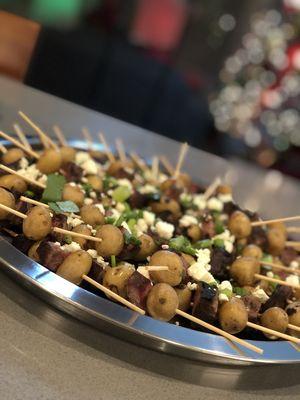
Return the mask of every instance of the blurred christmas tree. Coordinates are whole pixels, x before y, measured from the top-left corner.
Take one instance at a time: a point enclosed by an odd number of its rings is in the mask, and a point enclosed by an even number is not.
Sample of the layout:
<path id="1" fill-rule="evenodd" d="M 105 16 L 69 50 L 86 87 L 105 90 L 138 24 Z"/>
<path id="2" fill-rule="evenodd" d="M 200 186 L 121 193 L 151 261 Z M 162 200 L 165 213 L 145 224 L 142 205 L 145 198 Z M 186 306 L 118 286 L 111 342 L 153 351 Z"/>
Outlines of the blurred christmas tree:
<path id="1" fill-rule="evenodd" d="M 242 37 L 241 47 L 225 61 L 224 68 L 220 71 L 221 89 L 213 95 L 210 104 L 210 109 L 214 117 L 215 125 L 218 131 L 227 133 L 235 138 L 239 138 L 248 147 L 250 156 L 264 166 L 269 166 L 273 165 L 286 155 L 288 150 L 295 149 L 298 156 L 300 147 L 300 39 L 299 35 L 300 27 L 300 0 L 285 0 L 280 10 L 273 9 L 255 14 L 251 17 L 250 26 L 250 31 Z M 298 163 L 298 174 L 300 170 L 300 166 Z"/>

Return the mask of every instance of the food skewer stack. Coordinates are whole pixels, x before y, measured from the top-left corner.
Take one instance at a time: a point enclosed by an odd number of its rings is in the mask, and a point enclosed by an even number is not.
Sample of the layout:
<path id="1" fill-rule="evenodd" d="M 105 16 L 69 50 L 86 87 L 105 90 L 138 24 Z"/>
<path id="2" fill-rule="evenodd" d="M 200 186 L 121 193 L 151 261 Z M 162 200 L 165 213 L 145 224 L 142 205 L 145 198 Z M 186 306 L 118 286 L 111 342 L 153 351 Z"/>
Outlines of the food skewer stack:
<path id="1" fill-rule="evenodd" d="M 113 153 L 103 133 L 98 134 L 105 151 L 98 152 L 88 130 L 83 127 L 83 134 L 87 142 L 88 151 L 77 150 L 69 146 L 59 126 L 53 127 L 58 143 L 52 139 L 23 112 L 19 115 L 35 130 L 42 144 L 42 151 L 33 150 L 19 127 L 15 125 L 20 141 L 1 131 L 0 136 L 16 147 L 3 147 L 0 168 L 0 219 L 2 231 L 11 235 L 13 244 L 27 255 L 62 277 L 86 288 L 93 286 L 108 297 L 142 314 L 147 314 L 158 319 L 182 324 L 216 333 L 253 351 L 262 351 L 243 339 L 250 334 L 253 338 L 253 332 L 262 332 L 269 339 L 281 338 L 294 343 L 300 343 L 300 293 L 299 242 L 288 240 L 288 229 L 284 224 L 300 220 L 299 216 L 264 221 L 256 214 L 242 209 L 233 201 L 231 188 L 217 178 L 205 191 L 193 182 L 189 176 L 181 171 L 189 146 L 183 143 L 174 169 L 165 157 L 154 156 L 151 167 L 134 152 L 127 156 L 122 140 L 116 139 L 117 154 Z M 159 160 L 166 172 L 160 171 Z"/>

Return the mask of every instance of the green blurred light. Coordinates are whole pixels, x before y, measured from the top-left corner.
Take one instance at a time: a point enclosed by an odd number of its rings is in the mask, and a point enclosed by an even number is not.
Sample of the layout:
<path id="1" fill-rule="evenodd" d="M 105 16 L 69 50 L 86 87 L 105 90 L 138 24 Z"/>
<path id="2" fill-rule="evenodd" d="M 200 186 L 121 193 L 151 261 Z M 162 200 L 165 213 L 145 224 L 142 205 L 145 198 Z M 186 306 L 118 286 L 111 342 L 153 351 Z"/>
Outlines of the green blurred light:
<path id="1" fill-rule="evenodd" d="M 83 0 L 32 0 L 30 10 L 30 16 L 35 19 L 41 22 L 51 23 L 68 22 L 73 20 L 77 18 L 80 13 L 82 9 Z"/>

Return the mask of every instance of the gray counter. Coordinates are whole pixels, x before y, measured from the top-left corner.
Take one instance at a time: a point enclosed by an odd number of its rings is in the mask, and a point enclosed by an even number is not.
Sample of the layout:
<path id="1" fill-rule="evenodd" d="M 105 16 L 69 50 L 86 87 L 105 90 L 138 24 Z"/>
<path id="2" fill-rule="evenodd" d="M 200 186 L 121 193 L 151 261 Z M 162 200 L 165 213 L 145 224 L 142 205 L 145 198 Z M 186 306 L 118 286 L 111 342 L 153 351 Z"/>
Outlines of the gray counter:
<path id="1" fill-rule="evenodd" d="M 238 369 L 201 364 L 142 349 L 101 333 L 55 310 L 16 284 L 4 274 L 0 272 L 0 399 L 6 400 L 49 399 L 54 400 L 75 399 L 144 399 L 224 399 L 299 399 L 299 367 L 277 367 L 269 368 L 261 367 Z M 64 127 L 68 127 L 68 132 L 75 131 L 79 134 L 79 119 L 81 115 L 81 124 L 89 123 L 91 128 L 96 128 L 98 114 L 83 109 L 24 88 L 0 77 L 0 126 L 6 129 L 16 118 L 15 111 L 22 105 L 23 109 L 44 123 L 48 121 L 59 122 Z M 149 156 L 156 150 L 150 146 L 152 141 L 141 135 L 140 142 L 128 139 L 126 144 L 133 148 L 144 148 L 144 156 Z M 118 130 L 118 121 L 104 117 L 100 128 L 114 136 L 123 135 Z M 204 170 L 208 182 L 221 168 L 226 173 L 231 170 L 222 160 L 214 158 L 214 167 Z M 177 147 L 174 142 L 169 141 L 168 153 L 175 160 Z M 292 181 L 284 180 L 285 190 L 283 195 L 288 196 Z M 298 206 L 291 201 L 291 207 L 285 215 L 291 214 Z M 124 124 L 125 130 L 137 129 Z M 277 190 L 273 183 L 269 190 Z M 202 163 L 206 156 L 202 153 Z M 260 178 L 264 183 L 264 178 L 262 174 Z"/>

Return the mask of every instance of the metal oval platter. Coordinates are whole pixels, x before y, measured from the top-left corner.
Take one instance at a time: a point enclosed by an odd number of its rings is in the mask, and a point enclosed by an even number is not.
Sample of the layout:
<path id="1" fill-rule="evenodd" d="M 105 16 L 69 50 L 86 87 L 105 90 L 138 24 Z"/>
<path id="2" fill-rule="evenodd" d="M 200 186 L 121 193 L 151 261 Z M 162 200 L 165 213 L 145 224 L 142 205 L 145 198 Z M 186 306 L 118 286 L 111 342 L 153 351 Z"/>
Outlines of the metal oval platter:
<path id="1" fill-rule="evenodd" d="M 285 341 L 249 341 L 265 350 L 262 355 L 233 344 L 222 337 L 159 321 L 147 316 L 142 316 L 111 301 L 89 292 L 63 279 L 21 253 L 4 238 L 0 236 L 0 262 L 3 270 L 31 291 L 53 306 L 103 331 L 140 345 L 160 351 L 192 359 L 232 365 L 273 364 L 300 363 L 300 351 L 290 343 Z M 0 104 L 2 115 L 7 115 L 6 119 L 0 121 L 3 129 L 9 126 L 16 117 L 17 110 L 26 104 L 26 111 L 38 121 L 47 128 L 53 123 L 61 123 L 65 131 L 75 132 L 84 124 L 103 129 L 112 141 L 117 136 L 122 137 L 127 147 L 138 152 L 145 158 L 150 158 L 157 149 L 175 161 L 178 148 L 178 143 L 105 116 L 0 78 L 0 91 L 10 93 L 9 100 L 1 99 Z M 240 195 L 237 199 L 243 206 L 249 206 L 248 201 L 267 214 L 286 215 L 283 199 L 286 195 L 290 200 L 288 215 L 296 213 L 297 205 L 296 199 L 299 195 L 299 188 L 290 180 L 281 181 L 278 173 L 266 174 L 243 165 L 233 166 L 214 156 L 195 149 L 191 149 L 186 169 L 196 181 L 199 171 L 206 185 L 217 175 L 226 175 L 228 180 L 232 179 L 236 190 Z M 264 210 L 261 204 L 268 206 L 275 195 L 279 203 L 274 209 Z M 74 140 L 69 143 L 78 148 L 85 148 L 84 143 Z M 258 192 L 254 183 L 264 188 Z M 37 110 L 45 110 L 44 115 L 37 114 Z M 48 122 L 45 118 L 53 119 Z"/>

